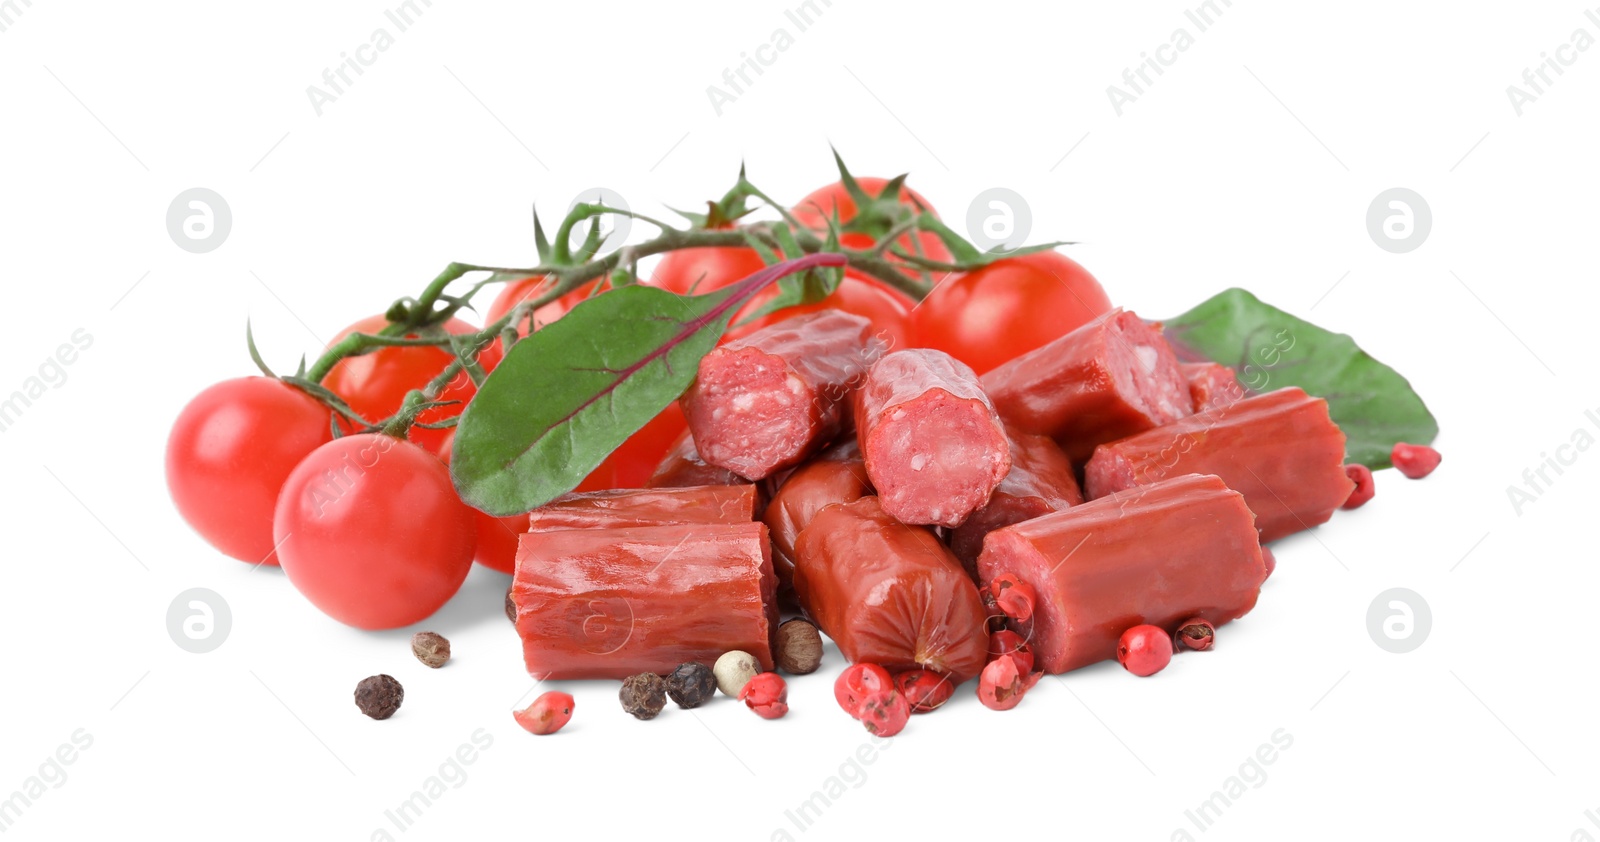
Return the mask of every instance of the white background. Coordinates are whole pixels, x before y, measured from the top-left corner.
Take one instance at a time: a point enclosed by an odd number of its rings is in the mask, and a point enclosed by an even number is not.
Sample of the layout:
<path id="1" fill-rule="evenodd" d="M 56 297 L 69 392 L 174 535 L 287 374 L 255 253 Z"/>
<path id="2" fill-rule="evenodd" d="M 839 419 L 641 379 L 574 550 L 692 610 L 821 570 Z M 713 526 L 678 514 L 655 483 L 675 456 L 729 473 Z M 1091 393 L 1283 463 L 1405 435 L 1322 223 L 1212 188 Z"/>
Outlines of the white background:
<path id="1" fill-rule="evenodd" d="M 1581 428 L 1598 437 L 1592 337 L 1600 47 L 1583 52 L 1519 117 L 1505 89 L 1581 28 L 1600 38 L 1582 3 L 1235 3 L 1203 34 L 1183 14 L 1194 2 L 950 5 L 835 2 L 803 33 L 783 15 L 796 1 L 704 4 L 509 4 L 440 0 L 398 35 L 380 3 L 14 3 L 0 39 L 0 212 L 6 289 L 0 393 L 10 394 L 80 327 L 95 343 L 0 439 L 6 545 L 0 624 L 6 634 L 0 798 L 11 793 L 80 728 L 94 741 L 5 833 L 20 839 L 115 837 L 367 839 L 378 828 L 407 839 L 611 836 L 865 838 L 870 833 L 1103 839 L 1468 838 L 1567 839 L 1581 827 L 1600 837 L 1593 701 L 1594 512 L 1600 457 L 1584 453 L 1519 513 L 1506 491 Z M 242 341 L 248 316 L 268 360 L 285 369 L 348 323 L 420 288 L 449 261 L 532 264 L 530 203 L 556 217 L 581 189 L 609 187 L 647 214 L 721 195 L 744 159 L 755 182 L 786 202 L 834 179 L 829 142 L 862 174 L 902 173 L 954 222 L 982 189 L 1008 186 L 1030 203 L 1034 240 L 1064 239 L 1122 305 L 1162 318 L 1233 284 L 1357 340 L 1410 378 L 1442 422 L 1443 468 L 1423 483 L 1383 471 L 1374 503 L 1276 547 L 1280 566 L 1251 616 L 1222 630 L 1219 648 L 1140 681 L 1109 663 L 1043 682 L 1011 713 L 984 710 L 966 686 L 946 711 L 919 719 L 857 772 L 846 763 L 870 738 L 831 701 L 836 651 L 819 674 L 792 681 L 790 716 L 767 723 L 727 701 L 638 723 L 619 711 L 613 683 L 573 683 L 578 715 L 557 738 L 531 738 L 508 715 L 533 695 L 500 605 L 506 577 L 479 572 L 428 626 L 453 639 L 457 658 L 437 673 L 412 660 L 405 630 L 373 635 L 344 628 L 311 609 L 279 574 L 220 557 L 184 526 L 165 496 L 161 456 L 170 419 L 208 383 L 252 372 Z M 234 213 L 231 237 L 209 255 L 179 250 L 163 222 L 173 196 L 195 185 L 219 191 Z M 168 603 L 189 587 L 213 588 L 232 606 L 232 635 L 210 655 L 179 650 L 164 628 Z M 1365 227 L 1368 203 L 1396 185 L 1420 192 L 1432 209 L 1432 235 L 1409 255 L 1378 249 Z M 1388 654 L 1367 635 L 1368 603 L 1389 587 L 1413 588 L 1432 608 L 1431 636 L 1412 654 Z M 405 833 L 385 819 L 481 728 L 493 741 Z M 1186 818 L 1281 728 L 1294 740 L 1204 833 Z M 396 42 L 318 117 L 305 90 L 382 26 Z M 1182 26 L 1196 42 L 1119 116 L 1105 90 Z M 783 26 L 795 42 L 718 117 L 705 89 Z M 383 671 L 406 684 L 406 706 L 387 723 L 364 719 L 349 701 L 356 680 Z M 804 831 L 785 817 L 844 768 L 852 784 Z"/>

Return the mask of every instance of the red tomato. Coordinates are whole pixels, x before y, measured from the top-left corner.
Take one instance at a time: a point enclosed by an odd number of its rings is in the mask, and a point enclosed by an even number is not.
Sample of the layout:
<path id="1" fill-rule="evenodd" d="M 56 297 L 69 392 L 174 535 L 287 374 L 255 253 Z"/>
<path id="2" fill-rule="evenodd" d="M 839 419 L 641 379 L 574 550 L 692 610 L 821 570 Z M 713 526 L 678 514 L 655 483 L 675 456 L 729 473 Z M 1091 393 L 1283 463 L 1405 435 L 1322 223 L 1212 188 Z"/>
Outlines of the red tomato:
<path id="1" fill-rule="evenodd" d="M 367 421 L 378 422 L 399 410 L 408 392 L 422 388 L 455 358 L 448 350 L 434 347 L 385 347 L 360 356 L 346 358 L 335 365 L 322 383 L 343 399 Z M 463 372 L 440 393 L 438 400 L 462 402 L 456 405 L 434 409 L 421 414 L 418 420 L 423 423 L 434 423 L 457 416 L 475 393 L 475 386 Z M 410 430 L 410 440 L 436 454 L 449 431 L 417 428 Z M 353 333 L 377 333 L 389 324 L 383 314 L 357 321 L 335 337 L 334 343 Z M 478 362 L 487 373 L 501 358 L 500 344 L 493 341 L 478 356 Z M 477 329 L 467 322 L 452 318 L 443 327 L 451 334 L 474 333 Z"/>
<path id="2" fill-rule="evenodd" d="M 504 517 L 496 517 L 468 505 L 475 522 L 476 539 L 475 560 L 483 566 L 508 574 L 514 573 L 519 536 L 528 531 L 529 521 L 527 513 Z M 448 466 L 453 455 L 454 431 L 450 429 L 438 455 L 441 461 Z"/>
<path id="3" fill-rule="evenodd" d="M 576 491 L 590 491 L 620 488 L 642 488 L 678 437 L 688 428 L 686 418 L 678 403 L 674 402 L 627 440 L 611 454 L 577 487 Z"/>
<path id="4" fill-rule="evenodd" d="M 812 229 L 826 230 L 830 219 L 836 212 L 842 225 L 854 219 L 859 210 L 857 204 L 840 181 L 809 193 L 791 211 L 798 221 Z M 917 232 L 901 235 L 896 244 L 909 254 L 918 254 L 934 261 L 950 261 L 952 256 L 938 235 L 931 232 Z M 902 185 L 899 195 L 899 203 L 931 212 L 937 217 L 937 211 L 919 194 Z M 855 249 L 870 248 L 874 243 L 874 237 L 864 232 L 849 232 L 841 236 L 841 245 Z M 886 179 L 871 177 L 860 177 L 855 180 L 869 196 L 879 196 L 887 183 Z M 908 276 L 917 277 L 915 270 L 907 270 Z M 914 243 L 920 243 L 920 253 Z"/>
<path id="5" fill-rule="evenodd" d="M 687 429 L 686 419 L 678 403 L 674 402 L 610 454 L 575 490 L 586 491 L 643 487 L 676 439 Z M 480 564 L 503 573 L 514 573 L 519 536 L 528 531 L 527 513 L 505 517 L 496 517 L 469 506 L 474 516 L 476 536 L 475 560 Z M 453 450 L 453 429 L 438 455 L 448 466 Z"/>
<path id="6" fill-rule="evenodd" d="M 297 464 L 319 446 L 331 440 L 331 412 L 324 405 L 298 389 L 274 379 L 256 376 L 227 380 L 207 388 L 186 405 L 174 423 L 168 442 L 165 460 L 166 479 L 176 508 L 193 529 L 221 553 L 242 561 L 277 565 L 272 529 L 273 511 L 281 486 Z"/>
<path id="7" fill-rule="evenodd" d="M 766 265 L 760 254 L 753 249 L 738 247 L 708 247 L 676 250 L 665 254 L 650 278 L 651 285 L 683 295 L 712 292 L 761 271 Z"/>
<path id="8" fill-rule="evenodd" d="M 730 327 L 722 341 L 740 338 L 762 327 L 790 317 L 827 308 L 835 308 L 868 318 L 877 333 L 896 348 L 906 347 L 910 336 L 909 315 L 914 303 L 909 297 L 874 280 L 854 275 L 847 270 L 846 277 L 832 296 L 816 304 L 787 308 L 765 316 L 748 325 Z M 667 253 L 649 281 L 652 285 L 682 294 L 711 292 L 743 279 L 765 268 L 764 260 L 754 249 L 729 247 L 688 249 Z M 776 283 L 760 293 L 733 318 L 734 325 L 747 313 L 753 312 L 778 294 L 779 288 Z"/>
<path id="9" fill-rule="evenodd" d="M 874 333 L 893 349 L 910 347 L 911 330 L 910 325 L 911 312 L 917 302 L 904 294 L 873 280 L 846 274 L 837 290 L 830 296 L 817 303 L 786 308 L 764 316 L 749 324 L 729 329 L 729 338 L 737 338 L 778 321 L 807 313 L 832 308 L 864 317 L 871 323 Z M 779 293 L 775 285 L 756 296 L 750 308 L 758 307 Z"/>
<path id="10" fill-rule="evenodd" d="M 498 296 L 494 299 L 486 315 L 486 324 L 495 322 L 520 303 L 534 299 L 546 291 L 553 280 L 539 275 L 506 284 Z M 582 285 L 557 299 L 541 306 L 534 311 L 534 319 L 537 325 L 542 327 L 555 321 L 591 295 L 599 280 Z M 526 321 L 518 326 L 518 335 L 526 337 L 528 333 Z"/>
<path id="11" fill-rule="evenodd" d="M 944 280 L 912 313 L 913 339 L 918 346 L 942 350 L 968 364 L 980 375 L 1017 356 L 1053 341 L 1112 309 L 1112 305 L 1101 285 L 1079 264 L 1059 253 L 1048 251 L 1000 260 L 976 270 Z"/>
<path id="12" fill-rule="evenodd" d="M 369 630 L 396 628 L 425 620 L 457 592 L 470 569 L 477 537 L 470 509 L 459 500 L 446 467 L 436 456 L 411 443 L 378 433 L 350 435 L 322 445 L 305 458 L 288 477 L 278 498 L 273 529 L 282 566 L 292 584 L 325 614 L 348 625 Z"/>

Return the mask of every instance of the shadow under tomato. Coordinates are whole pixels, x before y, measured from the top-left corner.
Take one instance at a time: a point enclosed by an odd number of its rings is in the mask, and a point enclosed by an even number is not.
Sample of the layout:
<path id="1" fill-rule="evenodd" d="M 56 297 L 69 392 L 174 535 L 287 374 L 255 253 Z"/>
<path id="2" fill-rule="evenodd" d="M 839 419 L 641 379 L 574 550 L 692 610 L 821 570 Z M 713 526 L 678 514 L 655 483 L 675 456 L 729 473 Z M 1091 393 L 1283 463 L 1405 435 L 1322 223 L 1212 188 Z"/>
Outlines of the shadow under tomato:
<path id="1" fill-rule="evenodd" d="M 515 637 L 515 632 L 505 614 L 504 605 L 506 592 L 511 583 L 511 576 L 475 563 L 459 591 L 434 614 L 418 623 L 400 628 L 367 633 L 378 639 L 408 641 L 417 631 L 434 631 L 449 639 L 487 624 L 495 624 L 505 627 L 508 637 Z"/>

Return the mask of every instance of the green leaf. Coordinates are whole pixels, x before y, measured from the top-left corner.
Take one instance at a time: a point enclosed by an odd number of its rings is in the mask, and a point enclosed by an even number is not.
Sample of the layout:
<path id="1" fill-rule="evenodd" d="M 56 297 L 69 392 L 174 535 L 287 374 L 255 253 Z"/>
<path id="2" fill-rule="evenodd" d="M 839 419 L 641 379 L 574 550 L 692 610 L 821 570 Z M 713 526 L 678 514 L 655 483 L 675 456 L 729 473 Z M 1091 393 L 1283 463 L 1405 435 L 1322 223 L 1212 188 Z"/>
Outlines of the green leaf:
<path id="1" fill-rule="evenodd" d="M 578 304 L 569 313 L 514 345 L 486 380 L 460 417 L 453 448 L 452 477 L 464 501 L 492 515 L 507 516 L 531 510 L 576 487 L 602 460 L 682 394 L 696 376 L 699 361 L 719 341 L 733 313 L 760 290 L 784 275 L 817 267 L 842 265 L 843 255 L 819 254 L 765 268 L 744 280 L 709 294 L 686 297 L 645 285 L 624 286 Z"/>
<path id="2" fill-rule="evenodd" d="M 1218 294 L 1185 313 L 1164 323 L 1165 331 L 1182 358 L 1211 360 L 1232 367 L 1245 387 L 1260 393 L 1294 385 L 1327 400 L 1332 417 L 1347 435 L 1347 459 L 1377 469 L 1390 466 L 1390 452 L 1395 442 L 1431 443 L 1438 433 L 1438 423 L 1404 377 L 1360 349 L 1349 335 L 1330 332 L 1269 305 L 1243 289 L 1233 288 Z"/>

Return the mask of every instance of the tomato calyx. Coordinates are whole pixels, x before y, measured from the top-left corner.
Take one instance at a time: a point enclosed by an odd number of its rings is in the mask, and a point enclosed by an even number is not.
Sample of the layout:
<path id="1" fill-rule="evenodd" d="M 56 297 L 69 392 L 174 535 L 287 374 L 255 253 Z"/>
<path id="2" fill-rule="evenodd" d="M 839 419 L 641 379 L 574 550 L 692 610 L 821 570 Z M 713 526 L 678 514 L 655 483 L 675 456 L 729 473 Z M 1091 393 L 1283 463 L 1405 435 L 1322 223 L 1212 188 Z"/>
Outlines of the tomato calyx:
<path id="1" fill-rule="evenodd" d="M 901 174 L 889 179 L 876 194 L 869 192 L 850 171 L 838 151 L 834 148 L 833 153 L 840 176 L 840 184 L 853 204 L 853 213 L 841 214 L 837 203 L 830 207 L 813 204 L 803 209 L 829 223 L 829 228 L 836 228 L 840 234 L 861 234 L 871 238 L 881 254 L 900 235 L 917 227 L 920 216 L 930 210 L 918 196 L 905 188 L 906 174 Z M 850 217 L 840 223 L 842 216 Z"/>
<path id="2" fill-rule="evenodd" d="M 749 198 L 753 195 L 752 188 L 745 176 L 745 168 L 741 165 L 738 182 L 719 200 L 706 200 L 706 213 L 700 213 L 673 209 L 675 213 L 689 221 L 693 228 L 704 230 L 726 230 L 734 228 L 740 220 L 747 216 L 755 210 L 749 203 Z"/>

